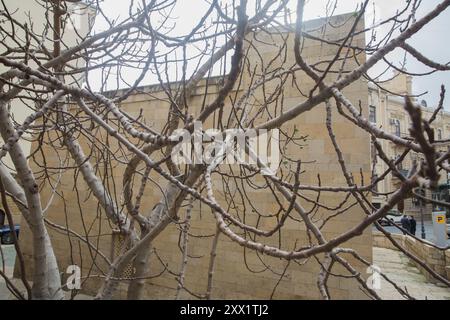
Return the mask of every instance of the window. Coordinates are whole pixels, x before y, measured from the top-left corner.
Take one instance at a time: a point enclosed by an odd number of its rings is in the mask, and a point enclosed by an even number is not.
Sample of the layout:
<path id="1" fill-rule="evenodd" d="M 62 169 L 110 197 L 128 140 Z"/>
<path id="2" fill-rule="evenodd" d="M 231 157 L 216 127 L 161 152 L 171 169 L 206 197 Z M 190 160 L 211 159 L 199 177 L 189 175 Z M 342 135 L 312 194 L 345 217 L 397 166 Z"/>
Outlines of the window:
<path id="1" fill-rule="evenodd" d="M 444 200 L 439 191 L 433 191 L 432 194 L 432 199 L 436 201 L 440 201 Z M 433 211 L 437 211 L 444 210 L 440 205 L 433 202 L 432 204 L 433 210 Z"/>
<path id="2" fill-rule="evenodd" d="M 377 151 L 375 146 L 372 142 L 371 147 L 371 157 L 373 164 L 376 164 L 378 162 L 377 155 Z"/>
<path id="3" fill-rule="evenodd" d="M 400 155 L 396 155 L 394 158 L 394 162 L 396 163 L 396 168 L 399 170 L 403 170 L 403 162 L 404 158 L 402 161 L 399 161 L 401 157 Z"/>
<path id="4" fill-rule="evenodd" d="M 442 130 L 441 129 L 437 129 L 437 138 L 438 140 L 442 140 Z"/>
<path id="5" fill-rule="evenodd" d="M 113 230 L 112 232 L 111 247 L 110 251 L 111 261 L 113 261 L 121 254 L 126 251 L 130 249 L 130 244 L 128 240 L 127 242 L 127 237 L 122 234 L 119 230 Z M 133 269 L 133 265 L 132 260 L 125 265 L 123 269 L 119 275 L 121 278 L 128 279 L 132 278 L 134 273 Z"/>
<path id="6" fill-rule="evenodd" d="M 373 185 L 372 187 L 372 191 L 373 193 L 377 193 L 379 192 L 378 185 L 378 181 L 377 183 L 378 177 L 377 173 L 376 175 L 375 173 L 372 177 L 371 181 Z"/>
<path id="7" fill-rule="evenodd" d="M 371 105 L 370 107 L 369 105 L 369 121 L 372 123 L 376 123 L 376 107 Z"/>
<path id="8" fill-rule="evenodd" d="M 394 130 L 394 134 L 399 137 L 401 136 L 401 134 L 400 121 L 398 119 L 394 119 L 393 122 Z"/>
<path id="9" fill-rule="evenodd" d="M 419 208 L 425 205 L 425 201 L 421 198 L 414 196 L 412 198 L 412 203 L 414 207 Z M 416 188 L 415 193 L 422 196 L 423 197 L 425 197 L 425 190 L 423 189 L 417 189 Z"/>

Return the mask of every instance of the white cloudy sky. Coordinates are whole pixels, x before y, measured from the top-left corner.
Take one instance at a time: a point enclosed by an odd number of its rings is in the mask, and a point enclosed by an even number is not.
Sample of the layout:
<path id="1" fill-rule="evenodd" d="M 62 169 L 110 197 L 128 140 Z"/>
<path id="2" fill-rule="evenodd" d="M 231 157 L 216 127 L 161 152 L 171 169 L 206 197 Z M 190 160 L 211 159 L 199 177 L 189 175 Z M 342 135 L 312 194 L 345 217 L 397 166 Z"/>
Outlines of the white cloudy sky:
<path id="1" fill-rule="evenodd" d="M 447 34 L 450 30 L 450 8 L 422 30 L 420 34 L 410 39 L 408 43 L 417 48 L 428 57 L 442 63 L 450 62 L 450 47 L 446 40 L 450 40 Z M 187 33 L 198 21 L 208 8 L 206 0 L 180 0 L 172 14 L 176 18 L 176 30 Z M 428 76 L 414 79 L 413 92 L 417 94 L 428 91 L 429 93 L 423 97 L 430 106 L 437 104 L 441 84 L 445 84 L 450 93 L 450 72 L 438 72 Z M 372 12 L 375 7 L 377 19 L 386 18 L 392 14 L 407 1 L 405 0 L 371 0 L 369 14 L 366 18 L 366 23 L 372 20 Z M 104 0 L 102 8 L 109 18 L 122 19 L 128 17 L 128 6 L 131 0 Z M 328 0 L 308 0 L 305 10 L 305 18 L 310 19 L 325 16 L 325 8 Z M 335 14 L 353 12 L 361 1 L 357 0 L 339 0 Z M 415 72 L 423 72 L 428 70 L 412 57 L 408 57 L 407 64 L 408 71 Z M 416 15 L 420 16 L 434 8 L 441 0 L 424 0 L 420 10 Z M 390 57 L 395 61 L 401 63 L 404 54 L 395 53 Z M 96 29 L 101 30 L 105 26 L 99 18 L 96 22 Z M 294 13 L 295 11 L 296 0 L 289 5 Z M 445 105 L 450 111 L 450 103 Z M 146 82 L 151 82 L 150 78 Z"/>

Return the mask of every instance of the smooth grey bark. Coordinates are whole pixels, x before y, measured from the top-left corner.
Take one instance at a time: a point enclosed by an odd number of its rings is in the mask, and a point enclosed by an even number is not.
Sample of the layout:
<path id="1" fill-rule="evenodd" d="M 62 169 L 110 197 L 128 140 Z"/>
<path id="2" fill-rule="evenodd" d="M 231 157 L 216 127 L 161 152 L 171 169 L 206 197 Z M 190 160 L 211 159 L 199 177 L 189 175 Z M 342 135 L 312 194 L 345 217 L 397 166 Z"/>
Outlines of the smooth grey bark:
<path id="1" fill-rule="evenodd" d="M 30 218 L 26 219 L 32 233 L 33 245 L 33 261 L 34 265 L 33 272 L 33 284 L 32 291 L 33 299 L 63 299 L 63 294 L 61 287 L 61 281 L 58 266 L 49 235 L 45 226 L 38 187 L 34 176 L 29 166 L 23 151 L 18 143 L 13 143 L 9 151 L 13 163 L 17 172 L 18 179 L 22 185 Z M 0 101 L 0 133 L 5 142 L 15 133 L 15 128 L 11 122 L 9 112 L 5 101 Z"/>

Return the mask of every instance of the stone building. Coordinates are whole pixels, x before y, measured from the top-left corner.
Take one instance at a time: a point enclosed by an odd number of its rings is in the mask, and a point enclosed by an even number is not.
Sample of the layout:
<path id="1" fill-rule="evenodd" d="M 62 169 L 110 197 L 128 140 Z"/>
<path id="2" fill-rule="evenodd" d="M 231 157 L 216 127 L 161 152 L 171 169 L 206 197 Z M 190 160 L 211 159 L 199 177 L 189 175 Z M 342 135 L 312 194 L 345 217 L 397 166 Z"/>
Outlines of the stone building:
<path id="1" fill-rule="evenodd" d="M 274 299 L 316 299 L 320 297 L 316 284 L 319 265 L 314 258 L 293 263 L 270 257 L 245 249 L 221 234 L 219 239 L 212 298 L 237 299 L 268 299 L 273 294 Z M 66 226 L 78 233 L 97 239 L 96 246 L 109 257 L 114 257 L 116 245 L 120 240 L 105 219 L 97 202 L 90 194 L 81 178 L 74 181 L 74 170 L 65 170 L 62 174 L 59 190 L 64 193 L 64 199 L 55 196 L 47 212 L 46 218 L 56 224 Z M 345 184 L 333 146 L 329 138 L 325 122 L 325 105 L 320 105 L 283 126 L 285 130 L 299 130 L 302 135 L 307 136 L 303 149 L 293 148 L 287 150 L 288 155 L 305 163 L 305 172 L 302 176 L 302 184 L 316 184 L 319 172 L 324 185 L 336 186 Z M 173 273 L 179 270 L 182 256 L 179 247 L 179 225 L 172 224 L 154 241 L 150 275 L 160 275 L 146 281 L 145 298 L 174 298 L 177 281 Z M 207 286 L 207 274 L 212 237 L 216 229 L 215 219 L 209 210 L 195 201 L 192 213 L 191 232 L 196 237 L 191 237 L 188 246 L 188 251 L 191 257 L 187 266 L 185 285 L 193 293 L 204 294 Z M 333 125 L 349 170 L 358 179 L 361 171 L 366 178 L 370 176 L 371 168 L 369 135 L 333 110 Z M 101 274 L 107 270 L 105 262 L 76 237 L 56 228 L 48 226 L 61 271 L 74 264 L 81 266 L 83 278 L 95 274 Z M 132 116 L 143 115 L 158 131 L 166 121 L 169 105 L 161 86 L 144 86 L 120 104 Z M 249 66 L 245 70 L 254 70 L 259 60 L 272 61 L 292 66 L 295 62 L 293 55 L 293 33 L 265 33 L 248 35 L 258 49 L 259 56 L 250 48 L 248 55 Z M 350 29 L 354 20 L 353 14 L 334 16 L 328 22 L 337 28 L 325 28 L 326 21 L 322 19 L 305 22 L 305 29 L 330 40 L 342 38 Z M 309 244 L 304 225 L 293 221 L 287 221 L 281 237 L 273 236 L 263 241 L 276 246 L 281 242 L 286 249 Z M 307 99 L 298 92 L 308 92 L 314 84 L 304 73 L 296 71 L 296 86 L 292 77 L 284 84 L 283 110 Z M 366 297 L 355 280 L 343 277 L 331 277 L 329 283 L 331 296 L 335 299 L 357 299 Z M 356 207 L 351 207 L 346 214 L 337 217 L 322 230 L 329 240 L 364 219 L 364 213 Z M 332 59 L 338 50 L 337 46 L 306 39 L 303 48 L 304 55 L 309 62 Z M 368 118 L 369 95 L 367 81 L 360 79 L 345 89 L 344 93 L 354 104 L 361 103 L 363 115 Z M 370 228 L 361 235 L 342 245 L 356 249 L 367 261 L 372 261 L 372 235 Z M 250 190 L 251 203 L 265 212 L 272 212 L 278 205 L 265 191 Z M 191 101 L 189 110 L 194 116 L 199 113 L 205 96 L 206 79 L 199 84 Z M 32 266 L 31 238 L 24 225 L 20 240 L 28 269 Z M 151 209 L 160 198 L 158 188 L 153 184 L 147 192 L 140 207 Z M 104 167 L 99 168 L 99 175 L 104 171 L 108 177 L 121 181 L 125 167 L 122 163 L 114 163 L 114 171 Z M 57 164 L 60 158 L 67 154 L 63 149 L 56 155 L 55 150 L 44 147 L 45 160 L 48 165 Z M 85 293 L 94 294 L 99 286 L 98 276 L 83 281 L 82 288 Z M 209 79 L 206 102 L 213 100 L 220 85 L 220 79 Z M 330 193 L 322 195 L 322 201 L 331 206 L 341 204 L 344 195 Z M 350 261 L 364 277 L 368 277 L 365 266 L 349 257 Z M 278 222 L 274 217 L 263 220 L 261 227 L 268 230 Z M 365 46 L 364 32 L 353 37 L 353 45 Z M 237 94 L 250 83 L 250 75 L 245 71 Z M 287 37 L 286 56 L 279 55 L 281 37 Z M 331 213 L 320 208 L 314 216 L 319 220 L 324 219 Z M 32 159 L 34 168 L 38 168 L 44 159 L 40 153 Z M 42 199 L 49 199 L 51 192 L 49 186 L 43 185 Z M 345 69 L 352 70 L 357 66 L 355 59 L 349 59 Z M 87 141 L 81 141 L 86 151 L 97 148 Z M 365 62 L 365 53 L 357 53 L 358 63 Z M 256 217 L 247 212 L 247 223 L 254 223 Z M 154 179 L 164 188 L 166 182 L 155 175 Z M 337 75 L 331 72 L 325 81 L 331 82 Z M 119 290 L 117 298 L 126 298 L 125 290 Z M 121 195 L 121 183 L 115 183 L 117 194 Z M 264 90 L 272 90 L 276 84 L 270 82 Z M 335 272 L 347 273 L 340 267 L 336 267 Z M 193 298 L 187 292 L 183 292 L 183 298 Z M 365 24 L 361 21 L 357 28 L 361 31 Z M 305 203 L 306 210 L 310 209 L 313 205 Z M 213 123 L 206 123 L 204 128 L 211 127 Z M 95 152 L 90 159 L 95 163 Z M 270 106 L 275 113 L 276 106 Z M 284 271 L 284 278 L 279 280 Z"/>
<path id="2" fill-rule="evenodd" d="M 372 84 L 369 84 L 369 120 L 387 131 L 400 137 L 409 138 L 410 136 L 409 130 L 411 121 L 409 116 L 404 107 L 404 99 L 402 95 L 412 95 L 412 77 L 404 74 L 396 74 L 393 79 L 382 85 L 383 89 Z M 372 197 L 373 204 L 377 207 L 381 206 L 386 200 L 386 195 L 391 192 L 396 190 L 400 179 L 390 174 L 385 179 L 377 184 L 376 190 L 379 194 Z M 432 128 L 434 128 L 436 140 L 445 140 L 450 139 L 450 113 L 444 109 L 437 114 L 436 118 L 432 124 Z M 404 213 L 410 215 L 419 216 L 422 212 L 428 220 L 433 209 L 439 209 L 414 197 L 405 200 L 404 209 Z M 440 181 L 440 188 L 433 192 L 422 190 L 416 190 L 429 198 L 442 199 L 449 194 L 447 186 L 448 178 L 445 172 L 441 172 Z M 389 158 L 395 159 L 402 154 L 405 148 L 397 145 L 390 141 L 384 140 L 379 140 L 382 146 L 384 151 Z M 408 171 L 411 167 L 413 161 L 418 159 L 417 153 L 411 151 L 398 168 L 403 175 L 407 175 Z M 375 175 L 379 176 L 389 168 L 382 160 L 377 157 L 374 158 L 375 151 L 372 147 L 372 161 L 374 161 Z M 430 119 L 437 106 L 431 107 L 423 100 L 415 101 L 421 105 L 423 119 Z M 446 146 L 442 147 L 446 150 Z"/>

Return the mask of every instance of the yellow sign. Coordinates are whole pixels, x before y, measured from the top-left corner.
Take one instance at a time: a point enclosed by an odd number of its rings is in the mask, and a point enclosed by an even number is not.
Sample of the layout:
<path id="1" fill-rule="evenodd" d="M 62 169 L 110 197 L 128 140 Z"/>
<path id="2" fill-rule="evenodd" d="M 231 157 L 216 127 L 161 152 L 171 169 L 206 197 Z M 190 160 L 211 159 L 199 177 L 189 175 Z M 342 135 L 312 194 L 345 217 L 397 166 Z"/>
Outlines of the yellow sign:
<path id="1" fill-rule="evenodd" d="M 445 216 L 443 213 L 442 215 L 438 215 L 434 216 L 436 217 L 436 222 L 439 224 L 445 224 L 446 222 Z"/>

